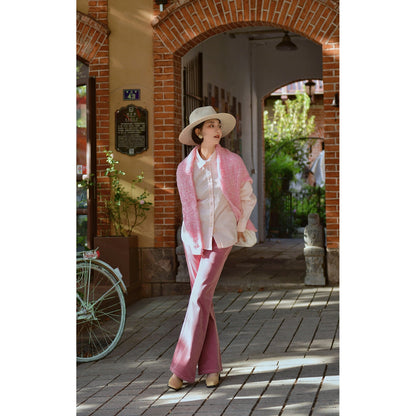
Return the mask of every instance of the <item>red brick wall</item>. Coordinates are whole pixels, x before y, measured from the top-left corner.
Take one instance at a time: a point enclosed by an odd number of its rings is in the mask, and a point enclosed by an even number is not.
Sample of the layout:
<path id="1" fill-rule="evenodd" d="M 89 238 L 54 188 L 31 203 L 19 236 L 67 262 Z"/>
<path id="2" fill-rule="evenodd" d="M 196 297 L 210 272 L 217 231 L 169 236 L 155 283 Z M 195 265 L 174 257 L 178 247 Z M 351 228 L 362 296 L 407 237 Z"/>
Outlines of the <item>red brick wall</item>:
<path id="1" fill-rule="evenodd" d="M 108 197 L 110 193 L 109 181 L 105 174 L 106 166 L 105 150 L 110 149 L 110 134 L 109 127 L 110 123 L 109 102 L 109 43 L 108 38 L 97 53 L 96 58 L 90 65 L 90 75 L 96 77 L 96 143 L 97 165 L 97 180 L 100 185 L 97 189 L 97 235 L 100 236 L 108 233 L 110 228 L 105 206 L 105 201 Z M 90 1 L 88 11 L 89 15 L 104 25 L 108 25 L 108 1 L 104 0 Z"/>
<path id="2" fill-rule="evenodd" d="M 338 30 L 332 36 L 332 41 L 323 45 L 323 71 L 324 93 L 325 133 L 325 163 L 326 211 L 327 239 L 327 248 L 339 248 L 339 109 L 333 106 L 333 102 L 335 93 L 339 92 L 339 34 Z"/>
<path id="3" fill-rule="evenodd" d="M 161 14 L 155 6 L 155 17 L 152 23 L 154 30 L 154 54 L 155 118 L 154 122 L 155 140 L 155 235 L 157 247 L 175 247 L 175 230 L 180 221 L 180 205 L 172 170 L 181 159 L 181 149 L 177 140 L 181 127 L 181 78 L 180 58 L 189 50 L 205 39 L 213 35 L 238 27 L 268 25 L 281 27 L 306 37 L 322 45 L 323 51 L 323 69 L 324 95 L 327 200 L 328 248 L 338 248 L 339 240 L 339 191 L 338 110 L 332 106 L 335 92 L 339 91 L 339 44 L 338 1 L 325 0 L 237 0 L 224 2 L 217 0 L 183 0 L 171 3 Z"/>
<path id="4" fill-rule="evenodd" d="M 105 174 L 106 165 L 105 156 L 105 150 L 110 148 L 109 115 L 109 47 L 108 36 L 110 32 L 107 25 L 108 21 L 108 0 L 92 1 L 88 1 L 88 16 L 78 12 L 77 15 L 77 55 L 89 63 L 89 75 L 96 78 L 96 131 L 97 163 L 97 181 L 99 185 L 97 188 L 97 234 L 102 235 L 108 233 L 109 229 L 109 224 L 105 208 L 105 200 L 110 192 L 109 182 Z"/>

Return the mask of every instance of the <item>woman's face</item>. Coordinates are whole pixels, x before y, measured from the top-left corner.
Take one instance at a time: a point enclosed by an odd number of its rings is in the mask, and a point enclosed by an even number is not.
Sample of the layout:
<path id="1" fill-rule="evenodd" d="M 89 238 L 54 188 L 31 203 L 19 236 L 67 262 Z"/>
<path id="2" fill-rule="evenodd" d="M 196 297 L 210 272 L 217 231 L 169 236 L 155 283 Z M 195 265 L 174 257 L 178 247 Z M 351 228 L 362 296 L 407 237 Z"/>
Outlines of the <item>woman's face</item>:
<path id="1" fill-rule="evenodd" d="M 202 135 L 204 143 L 209 144 L 217 144 L 221 141 L 222 135 L 221 122 L 217 119 L 213 119 L 211 120 L 205 121 L 201 129 L 196 129 L 195 131 L 198 135 Z"/>

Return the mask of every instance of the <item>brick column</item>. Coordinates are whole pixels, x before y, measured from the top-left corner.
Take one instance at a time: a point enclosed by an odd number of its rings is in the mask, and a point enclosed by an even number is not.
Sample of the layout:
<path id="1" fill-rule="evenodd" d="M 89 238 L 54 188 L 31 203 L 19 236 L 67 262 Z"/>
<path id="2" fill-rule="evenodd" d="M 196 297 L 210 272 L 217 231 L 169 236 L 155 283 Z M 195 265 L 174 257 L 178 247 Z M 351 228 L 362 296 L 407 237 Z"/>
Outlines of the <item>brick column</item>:
<path id="1" fill-rule="evenodd" d="M 110 149 L 110 133 L 109 128 L 110 124 L 109 97 L 109 41 L 107 36 L 97 53 L 94 60 L 90 62 L 90 76 L 96 77 L 96 144 L 97 166 L 97 181 L 99 185 L 97 188 L 97 235 L 101 236 L 110 232 L 110 226 L 105 207 L 105 200 L 108 199 L 110 192 L 109 180 L 105 175 L 105 171 L 107 167 L 105 154 L 105 150 Z M 98 22 L 106 26 L 108 25 L 108 0 L 89 0 L 88 5 L 88 14 Z"/>
<path id="2" fill-rule="evenodd" d="M 323 71 L 324 93 L 325 131 L 325 144 L 326 196 L 326 213 L 327 235 L 327 258 L 328 278 L 330 283 L 339 283 L 339 278 L 338 262 L 339 254 L 339 146 L 339 108 L 335 107 L 334 102 L 336 93 L 339 93 L 339 48 L 338 43 L 328 43 L 323 46 Z"/>

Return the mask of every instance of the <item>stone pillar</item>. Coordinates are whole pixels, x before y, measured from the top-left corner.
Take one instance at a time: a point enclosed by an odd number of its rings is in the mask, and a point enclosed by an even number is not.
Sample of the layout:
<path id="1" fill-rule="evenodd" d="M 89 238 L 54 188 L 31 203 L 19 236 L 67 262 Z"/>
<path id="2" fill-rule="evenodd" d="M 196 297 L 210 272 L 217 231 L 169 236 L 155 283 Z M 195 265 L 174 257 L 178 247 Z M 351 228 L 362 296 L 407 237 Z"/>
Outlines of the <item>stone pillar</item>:
<path id="1" fill-rule="evenodd" d="M 323 232 L 323 228 L 320 224 L 319 215 L 315 213 L 308 214 L 308 224 L 305 228 L 304 233 L 304 243 L 305 241 L 304 253 L 306 265 L 306 275 L 304 281 L 305 285 L 315 285 L 324 286 L 326 282 L 324 271 L 325 257 L 324 239 Z"/>
<path id="2" fill-rule="evenodd" d="M 181 226 L 177 231 L 176 237 L 177 241 L 176 254 L 177 255 L 178 267 L 176 277 L 176 282 L 189 282 L 189 276 L 183 244 L 181 238 Z"/>
<path id="3" fill-rule="evenodd" d="M 338 248 L 330 249 L 328 247 L 327 252 L 327 263 L 328 283 L 331 285 L 338 285 L 339 283 L 339 250 Z"/>

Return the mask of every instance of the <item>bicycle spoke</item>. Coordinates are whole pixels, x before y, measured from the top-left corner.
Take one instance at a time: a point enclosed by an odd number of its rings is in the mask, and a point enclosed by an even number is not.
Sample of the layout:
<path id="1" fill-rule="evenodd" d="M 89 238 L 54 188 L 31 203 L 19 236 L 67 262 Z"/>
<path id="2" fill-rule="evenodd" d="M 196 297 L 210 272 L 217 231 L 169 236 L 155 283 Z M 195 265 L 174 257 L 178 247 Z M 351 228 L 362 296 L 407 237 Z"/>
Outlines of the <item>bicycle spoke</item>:
<path id="1" fill-rule="evenodd" d="M 112 320 L 113 320 L 113 322 L 119 323 L 121 319 L 121 313 L 117 312 L 118 313 L 102 313 L 99 315 L 104 316 Z"/>
<path id="2" fill-rule="evenodd" d="M 98 300 L 93 303 L 94 309 L 98 309 L 102 310 L 115 307 L 116 305 L 119 306 L 119 298 L 118 293 L 114 291 L 112 294 L 110 289 L 106 294 L 107 295 L 106 297 L 102 296 L 101 296 L 99 302 Z M 102 305 L 104 301 L 106 306 L 102 306 Z"/>
<path id="3" fill-rule="evenodd" d="M 100 302 L 105 299 L 106 295 L 112 291 L 113 289 L 114 291 L 114 287 L 111 288 L 106 292 L 98 299 L 93 303 L 93 307 L 94 306 L 99 302 Z M 117 284 L 118 286 L 118 283 Z"/>
<path id="4" fill-rule="evenodd" d="M 111 335 L 112 336 L 108 338 L 112 339 L 111 337 L 114 336 L 114 330 L 111 330 L 111 331 L 106 328 L 105 328 L 101 325 L 96 323 L 95 327 L 99 329 L 100 329 L 101 333 L 104 337 L 107 336 Z"/>
<path id="5" fill-rule="evenodd" d="M 104 333 L 105 334 L 97 334 L 96 330 L 93 326 L 89 326 L 87 330 L 87 337 L 88 343 L 85 345 L 88 347 L 87 350 L 91 355 L 95 355 L 104 351 L 111 342 L 112 338 Z M 105 341 L 105 343 L 102 342 Z M 105 335 L 103 336 L 100 335 Z"/>
<path id="6" fill-rule="evenodd" d="M 100 340 L 94 331 L 90 330 L 93 328 L 90 328 L 89 333 L 89 338 L 90 342 L 92 342 L 94 346 L 97 345 L 99 345 L 99 348 L 95 348 L 96 350 L 100 352 L 104 350 L 104 348 L 101 343 Z M 94 340 L 95 338 L 96 342 Z"/>

